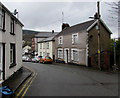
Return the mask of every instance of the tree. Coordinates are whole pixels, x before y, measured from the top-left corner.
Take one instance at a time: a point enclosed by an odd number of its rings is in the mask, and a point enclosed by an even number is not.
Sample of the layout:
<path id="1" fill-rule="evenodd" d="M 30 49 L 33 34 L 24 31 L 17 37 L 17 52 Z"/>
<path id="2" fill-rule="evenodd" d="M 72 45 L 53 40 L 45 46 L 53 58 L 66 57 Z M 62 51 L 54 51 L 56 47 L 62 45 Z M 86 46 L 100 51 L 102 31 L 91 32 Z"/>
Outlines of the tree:
<path id="1" fill-rule="evenodd" d="M 120 28 L 120 0 L 119 0 L 116 2 L 108 3 L 106 4 L 110 5 L 111 9 L 107 10 L 109 11 L 111 15 L 109 17 L 112 21 L 112 25 L 114 20 L 115 25 L 119 28 L 117 28 L 118 30 L 118 38 L 120 38 L 120 32 L 119 34 Z"/>

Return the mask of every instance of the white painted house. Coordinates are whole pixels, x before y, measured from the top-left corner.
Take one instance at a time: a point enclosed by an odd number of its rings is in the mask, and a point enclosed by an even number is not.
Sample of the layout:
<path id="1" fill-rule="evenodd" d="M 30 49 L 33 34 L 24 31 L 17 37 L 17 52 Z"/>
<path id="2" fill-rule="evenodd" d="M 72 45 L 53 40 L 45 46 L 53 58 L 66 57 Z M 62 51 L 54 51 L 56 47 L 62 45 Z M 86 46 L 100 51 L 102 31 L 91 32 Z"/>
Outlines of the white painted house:
<path id="1" fill-rule="evenodd" d="M 54 54 L 55 48 L 55 43 L 54 36 L 52 37 L 46 38 L 41 41 L 38 42 L 38 55 L 41 56 L 50 56 L 54 61 L 55 57 L 55 52 Z"/>
<path id="2" fill-rule="evenodd" d="M 8 10 L 1 2 L 0 4 L 0 80 L 3 81 L 7 79 L 18 70 L 22 67 L 22 30 L 23 24 Z"/>

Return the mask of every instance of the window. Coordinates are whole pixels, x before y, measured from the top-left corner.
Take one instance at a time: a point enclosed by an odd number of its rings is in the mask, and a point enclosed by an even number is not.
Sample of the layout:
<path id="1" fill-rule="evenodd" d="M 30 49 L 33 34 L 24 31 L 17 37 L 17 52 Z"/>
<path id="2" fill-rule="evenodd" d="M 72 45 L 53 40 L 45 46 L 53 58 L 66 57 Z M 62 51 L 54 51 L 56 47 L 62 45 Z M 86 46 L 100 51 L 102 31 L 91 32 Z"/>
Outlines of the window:
<path id="1" fill-rule="evenodd" d="M 47 49 L 49 49 L 49 42 L 47 42 Z"/>
<path id="2" fill-rule="evenodd" d="M 78 61 L 78 52 L 75 50 L 73 50 L 73 59 L 74 61 Z"/>
<path id="3" fill-rule="evenodd" d="M 74 44 L 78 43 L 78 33 L 74 34 L 72 34 L 72 44 Z"/>
<path id="4" fill-rule="evenodd" d="M 0 45 L 0 65 L 2 62 L 2 47 Z"/>
<path id="5" fill-rule="evenodd" d="M 42 56 L 42 52 L 40 52 L 40 56 Z"/>
<path id="6" fill-rule="evenodd" d="M 10 68 L 16 65 L 15 62 L 16 64 L 16 53 L 15 44 L 11 43 L 10 46 Z"/>
<path id="7" fill-rule="evenodd" d="M 47 53 L 47 56 L 50 56 L 50 53 Z"/>
<path id="8" fill-rule="evenodd" d="M 76 61 L 80 60 L 78 58 L 78 50 L 76 49 L 72 49 L 71 52 L 71 60 Z"/>
<path id="9" fill-rule="evenodd" d="M 43 49 L 45 49 L 45 43 L 43 43 Z"/>
<path id="10" fill-rule="evenodd" d="M 42 49 L 42 43 L 40 43 L 40 49 Z"/>
<path id="11" fill-rule="evenodd" d="M 63 58 L 63 49 L 58 49 L 58 58 Z"/>
<path id="12" fill-rule="evenodd" d="M 43 56 L 46 56 L 45 52 L 43 52 Z"/>
<path id="13" fill-rule="evenodd" d="M 15 35 L 14 32 L 14 20 L 15 19 L 11 18 L 10 25 L 10 34 Z"/>
<path id="14" fill-rule="evenodd" d="M 5 11 L 0 9 L 0 29 L 3 29 L 1 30 L 5 32 Z"/>
<path id="15" fill-rule="evenodd" d="M 61 37 L 58 37 L 58 44 L 63 44 L 63 36 L 59 36 Z"/>

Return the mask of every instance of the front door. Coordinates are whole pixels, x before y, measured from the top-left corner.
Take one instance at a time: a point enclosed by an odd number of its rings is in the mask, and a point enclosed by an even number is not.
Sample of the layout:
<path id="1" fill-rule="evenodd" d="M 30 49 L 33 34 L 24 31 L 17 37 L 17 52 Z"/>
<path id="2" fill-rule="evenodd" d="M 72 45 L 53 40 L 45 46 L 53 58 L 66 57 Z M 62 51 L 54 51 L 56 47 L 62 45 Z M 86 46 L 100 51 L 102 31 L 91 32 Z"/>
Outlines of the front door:
<path id="1" fill-rule="evenodd" d="M 65 49 L 64 52 L 64 57 L 65 63 L 68 63 L 69 59 L 68 61 L 69 57 L 69 49 Z"/>
<path id="2" fill-rule="evenodd" d="M 0 45 L 0 80 L 2 80 L 3 70 L 3 47 L 1 43 Z"/>

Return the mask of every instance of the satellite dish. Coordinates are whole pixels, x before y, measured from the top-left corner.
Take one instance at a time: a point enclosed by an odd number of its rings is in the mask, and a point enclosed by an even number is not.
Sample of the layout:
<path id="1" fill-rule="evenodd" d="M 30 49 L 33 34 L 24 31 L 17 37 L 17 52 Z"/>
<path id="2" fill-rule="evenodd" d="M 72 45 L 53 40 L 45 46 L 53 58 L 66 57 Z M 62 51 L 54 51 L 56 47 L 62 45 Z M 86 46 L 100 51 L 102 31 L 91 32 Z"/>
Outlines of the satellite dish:
<path id="1" fill-rule="evenodd" d="M 13 14 L 16 15 L 18 14 L 17 9 L 15 9 Z"/>

